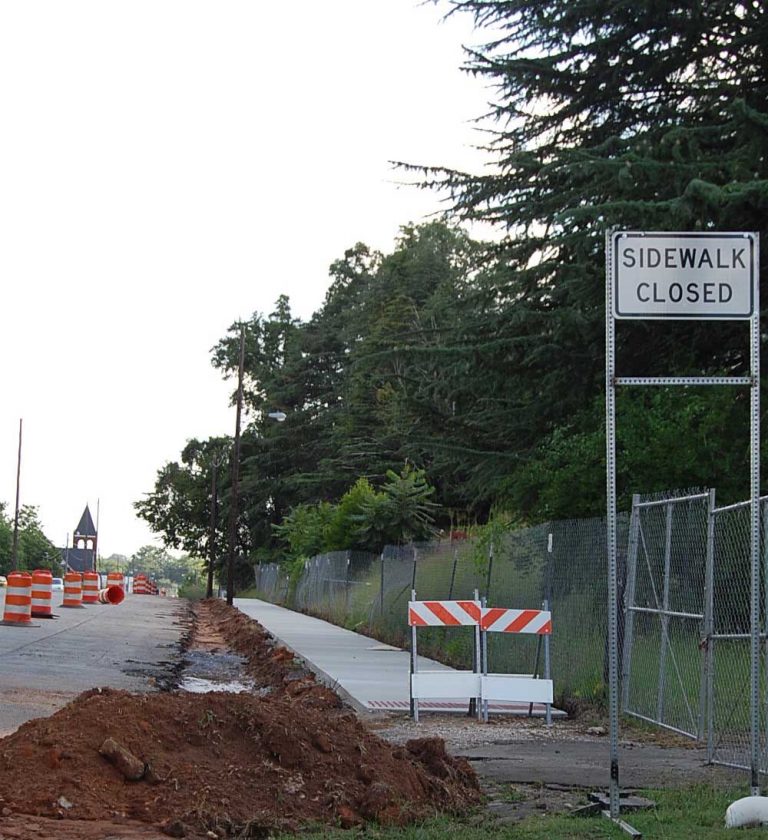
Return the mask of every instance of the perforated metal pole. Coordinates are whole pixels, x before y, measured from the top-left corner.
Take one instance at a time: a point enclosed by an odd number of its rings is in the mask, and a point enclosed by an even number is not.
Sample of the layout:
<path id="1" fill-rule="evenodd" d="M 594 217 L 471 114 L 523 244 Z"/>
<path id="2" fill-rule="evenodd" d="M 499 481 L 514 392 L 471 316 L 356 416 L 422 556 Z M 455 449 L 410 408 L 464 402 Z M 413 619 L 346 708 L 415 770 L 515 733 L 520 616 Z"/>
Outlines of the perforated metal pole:
<path id="1" fill-rule="evenodd" d="M 475 666 L 473 670 L 477 673 L 482 673 L 481 639 L 480 626 L 478 622 L 474 627 L 475 637 Z M 475 707 L 477 719 L 480 720 L 483 718 L 483 710 L 481 698 L 475 698 Z M 473 594 L 475 601 L 479 601 L 479 590 L 475 589 Z"/>
<path id="2" fill-rule="evenodd" d="M 610 233 L 606 233 L 606 262 L 606 456 L 607 488 L 607 531 L 608 591 L 609 725 L 610 733 L 610 817 L 615 820 L 619 817 L 620 803 L 618 741 L 618 673 L 617 556 L 616 446 L 615 435 L 616 414 L 615 409 L 615 326 L 613 314 L 612 259 Z"/>
<path id="3" fill-rule="evenodd" d="M 760 660 L 760 372 L 759 283 L 755 283 L 754 315 L 751 320 L 750 340 L 752 382 L 750 387 L 751 427 L 751 556 L 752 563 L 751 590 L 751 735 L 751 791 L 754 796 L 760 795 L 759 773 L 760 755 L 759 721 L 760 717 L 760 689 L 759 682 Z M 756 265 L 760 264 L 756 254 Z"/>
<path id="4" fill-rule="evenodd" d="M 550 636 L 547 633 L 544 637 L 544 680 L 551 680 Z M 551 703 L 545 704 L 545 721 L 547 726 L 552 726 L 552 714 Z M 545 611 L 549 611 L 550 607 L 549 599 L 545 599 L 543 603 L 543 607 Z"/>
<path id="5" fill-rule="evenodd" d="M 411 700 L 411 713 L 414 721 L 418 723 L 419 719 L 419 712 L 418 699 L 414 698 L 413 693 L 413 685 L 412 676 L 417 673 L 418 669 L 417 656 L 417 637 L 416 626 L 412 624 L 411 629 L 411 684 L 410 688 Z M 413 588 L 411 591 L 411 600 L 416 601 L 416 592 Z"/>
<path id="6" fill-rule="evenodd" d="M 488 641 L 489 639 L 487 631 L 480 630 L 480 641 L 482 652 L 482 674 L 487 676 L 488 672 Z M 482 702 L 483 721 L 487 723 L 489 719 L 489 701 L 484 699 Z M 484 610 L 487 606 L 487 598 L 484 596 L 481 600 L 481 606 Z"/>
<path id="7" fill-rule="evenodd" d="M 705 642 L 705 657 L 704 672 L 706 684 L 705 688 L 707 763 L 712 764 L 714 755 L 714 593 L 715 515 L 716 496 L 714 488 L 709 493 L 707 520 L 707 538 L 705 580 L 704 628 Z"/>

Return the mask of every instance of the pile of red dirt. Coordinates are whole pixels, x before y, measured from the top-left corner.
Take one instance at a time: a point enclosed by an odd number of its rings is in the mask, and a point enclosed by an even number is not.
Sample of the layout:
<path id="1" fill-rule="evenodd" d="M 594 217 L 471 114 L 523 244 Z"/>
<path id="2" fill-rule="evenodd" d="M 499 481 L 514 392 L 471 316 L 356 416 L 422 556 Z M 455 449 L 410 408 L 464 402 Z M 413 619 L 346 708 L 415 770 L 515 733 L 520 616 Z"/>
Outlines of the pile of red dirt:
<path id="1" fill-rule="evenodd" d="M 480 801 L 476 776 L 464 760 L 449 758 L 440 739 L 419 739 L 397 748 L 372 735 L 330 690 L 318 684 L 254 622 L 222 604 L 202 606 L 196 620 L 223 637 L 231 647 L 247 653 L 249 671 L 272 687 L 268 695 L 213 693 L 200 695 L 177 692 L 140 695 L 105 688 L 88 691 L 51 717 L 31 721 L 0 742 L 0 815 L 28 814 L 67 820 L 137 821 L 158 826 L 169 836 L 259 837 L 276 828 L 292 829 L 316 821 L 350 827 L 374 820 L 382 824 L 402 824 L 440 810 L 460 812 Z M 141 780 L 131 781 L 99 752 L 108 737 L 137 758 Z"/>

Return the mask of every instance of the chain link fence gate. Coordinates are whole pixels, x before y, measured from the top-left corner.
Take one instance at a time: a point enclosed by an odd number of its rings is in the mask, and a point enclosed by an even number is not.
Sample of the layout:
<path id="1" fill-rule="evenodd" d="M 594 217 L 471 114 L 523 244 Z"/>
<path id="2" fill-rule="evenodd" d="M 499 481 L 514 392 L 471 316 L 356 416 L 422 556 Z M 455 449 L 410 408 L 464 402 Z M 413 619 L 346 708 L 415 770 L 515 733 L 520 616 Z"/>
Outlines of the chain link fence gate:
<path id="1" fill-rule="evenodd" d="M 749 501 L 716 508 L 712 490 L 710 536 L 712 542 L 709 600 L 705 627 L 706 639 L 707 757 L 709 762 L 746 770 L 750 770 L 752 724 L 749 698 L 750 660 L 751 505 Z M 760 772 L 768 773 L 768 761 L 766 757 L 766 705 L 768 694 L 766 683 L 766 618 L 768 614 L 766 583 L 766 532 L 768 497 L 761 497 L 761 638 L 762 648 L 760 682 L 764 699 L 759 708 Z"/>
<path id="2" fill-rule="evenodd" d="M 707 567 L 709 492 L 648 501 L 633 496 L 626 575 L 624 640 L 622 663 L 622 708 L 624 713 L 691 737 L 703 739 L 705 728 L 705 657 L 701 642 L 704 635 Z"/>
<path id="3" fill-rule="evenodd" d="M 626 577 L 622 685 L 622 712 L 707 743 L 707 762 L 747 770 L 751 767 L 752 720 L 749 694 L 750 672 L 751 503 L 747 501 L 716 508 L 714 490 L 704 493 L 644 502 L 635 495 L 630 522 Z M 768 566 L 768 497 L 761 497 L 761 642 L 760 682 L 763 698 L 757 723 L 760 743 L 760 772 L 768 774 L 768 649 L 768 592 L 766 570 Z"/>

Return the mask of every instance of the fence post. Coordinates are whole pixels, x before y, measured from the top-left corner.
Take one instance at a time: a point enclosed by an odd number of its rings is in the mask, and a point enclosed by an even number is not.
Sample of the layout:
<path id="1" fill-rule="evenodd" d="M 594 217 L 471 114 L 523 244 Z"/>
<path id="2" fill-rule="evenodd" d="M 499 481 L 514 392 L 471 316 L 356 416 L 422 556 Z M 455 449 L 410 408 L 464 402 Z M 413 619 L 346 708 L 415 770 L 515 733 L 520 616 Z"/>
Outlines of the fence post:
<path id="1" fill-rule="evenodd" d="M 485 595 L 487 600 L 489 594 L 490 584 L 492 572 L 494 556 L 494 546 L 493 539 L 492 537 L 489 546 L 489 560 L 487 574 L 486 578 Z"/>
<path id="2" fill-rule="evenodd" d="M 640 494 L 634 494 L 632 498 L 632 505 L 627 562 L 625 596 L 625 615 L 624 642 L 622 660 L 622 708 L 625 712 L 629 706 L 629 698 L 632 648 L 633 642 L 637 560 L 639 542 L 640 512 Z"/>
<path id="3" fill-rule="evenodd" d="M 346 561 L 345 593 L 345 618 L 349 616 L 350 585 L 351 556 L 351 552 L 348 551 Z"/>
<path id="4" fill-rule="evenodd" d="M 384 589 L 385 581 L 384 552 L 382 549 L 380 560 L 380 617 L 383 617 L 384 609 Z"/>
<path id="5" fill-rule="evenodd" d="M 671 543 L 673 506 L 670 502 L 666 504 L 666 523 L 662 604 L 661 627 L 661 639 L 657 704 L 657 722 L 663 723 L 664 716 L 667 651 L 670 644 L 668 633 L 669 623 L 669 616 L 666 614 L 669 608 L 669 599 L 671 564 Z"/>
<path id="6" fill-rule="evenodd" d="M 453 554 L 453 561 L 451 577 L 449 589 L 448 600 L 453 600 L 453 592 L 457 565 L 458 553 L 458 549 L 454 547 Z"/>
<path id="7" fill-rule="evenodd" d="M 702 740 L 704 734 L 702 730 L 706 727 L 706 737 L 707 763 L 712 765 L 714 756 L 714 670 L 714 566 L 715 544 L 715 489 L 710 489 L 709 494 L 707 514 L 707 538 L 705 564 L 704 623 L 704 659 L 702 671 L 702 682 L 700 704 L 700 722 L 698 739 Z"/>

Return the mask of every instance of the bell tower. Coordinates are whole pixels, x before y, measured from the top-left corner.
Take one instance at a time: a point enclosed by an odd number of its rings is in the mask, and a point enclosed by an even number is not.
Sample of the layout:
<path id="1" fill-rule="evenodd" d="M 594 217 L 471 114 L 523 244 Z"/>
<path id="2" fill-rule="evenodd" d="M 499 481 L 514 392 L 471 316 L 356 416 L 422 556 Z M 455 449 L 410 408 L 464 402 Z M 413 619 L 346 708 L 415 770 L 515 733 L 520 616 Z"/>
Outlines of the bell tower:
<path id="1" fill-rule="evenodd" d="M 90 553 L 90 569 L 95 571 L 97 552 L 97 547 L 98 537 L 88 505 L 86 506 L 80 520 L 73 534 L 72 548 L 86 551 Z"/>

